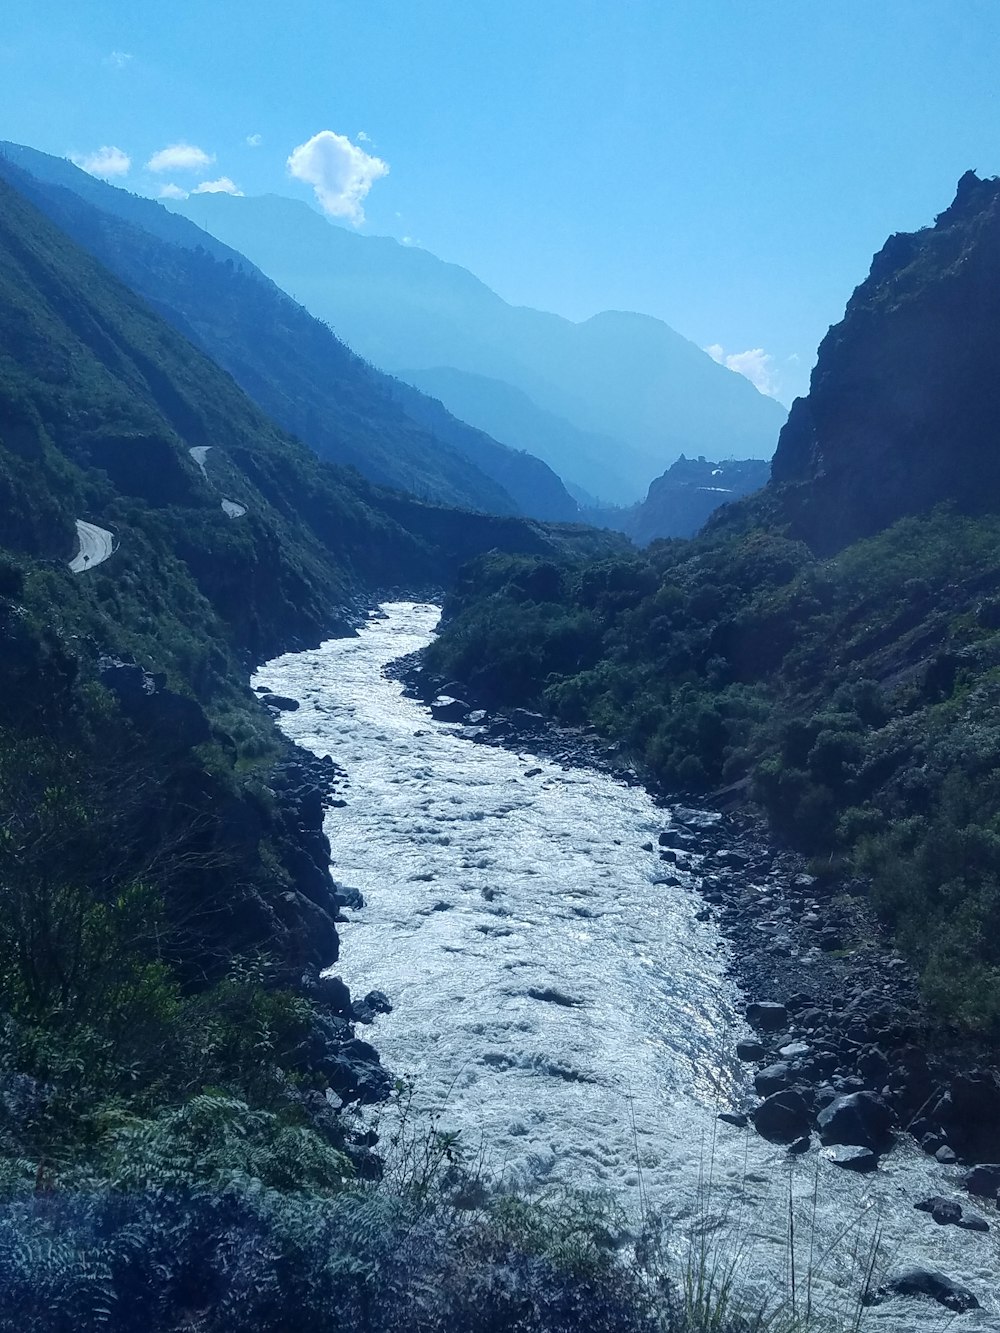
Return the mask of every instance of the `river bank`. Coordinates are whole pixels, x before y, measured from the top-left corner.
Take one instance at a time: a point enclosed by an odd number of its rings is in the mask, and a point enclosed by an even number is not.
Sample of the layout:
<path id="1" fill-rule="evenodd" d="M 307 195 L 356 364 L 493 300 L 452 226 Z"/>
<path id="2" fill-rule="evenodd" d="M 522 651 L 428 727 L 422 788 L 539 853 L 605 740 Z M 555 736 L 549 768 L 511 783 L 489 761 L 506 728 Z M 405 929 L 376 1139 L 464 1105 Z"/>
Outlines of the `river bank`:
<path id="1" fill-rule="evenodd" d="M 595 768 L 630 784 L 642 784 L 669 812 L 658 840 L 665 875 L 701 895 L 706 919 L 713 920 L 733 947 L 733 971 L 749 999 L 747 1016 L 761 1040 L 742 1044 L 741 1057 L 757 1067 L 755 1090 L 764 1098 L 793 1091 L 787 1114 L 761 1117 L 761 1131 L 802 1148 L 812 1118 L 838 1095 L 862 1092 L 880 1097 L 892 1111 L 894 1129 L 908 1133 L 940 1163 L 972 1165 L 1000 1160 L 1000 1075 L 986 1052 L 936 1028 L 921 999 L 914 971 L 891 947 L 867 901 L 864 883 L 832 868 L 816 875 L 801 854 L 776 847 L 763 820 L 737 802 L 720 811 L 691 796 L 689 809 L 649 781 L 592 731 L 562 727 L 523 709 L 490 711 L 478 705 L 462 682 L 447 682 L 426 672 L 419 653 L 390 664 L 386 672 L 439 718 L 462 723 L 473 742 L 544 754 L 562 765 Z M 873 1150 L 890 1142 L 884 1130 L 863 1134 L 861 1143 Z M 869 1170 L 874 1161 L 858 1156 L 851 1167 Z M 753 1114 L 752 1103 L 733 1110 Z"/>

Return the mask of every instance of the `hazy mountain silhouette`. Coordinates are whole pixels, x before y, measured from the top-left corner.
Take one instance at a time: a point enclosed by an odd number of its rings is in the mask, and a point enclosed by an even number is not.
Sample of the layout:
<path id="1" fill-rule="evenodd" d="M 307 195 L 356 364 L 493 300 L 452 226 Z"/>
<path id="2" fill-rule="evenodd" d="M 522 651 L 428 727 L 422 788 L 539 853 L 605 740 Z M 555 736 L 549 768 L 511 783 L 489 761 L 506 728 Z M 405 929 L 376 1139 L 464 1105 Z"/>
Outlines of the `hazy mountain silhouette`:
<path id="1" fill-rule="evenodd" d="M 510 449 L 453 417 L 438 403 L 369 366 L 247 260 L 186 219 L 166 211 L 161 205 L 94 179 L 68 162 L 18 145 L 0 143 L 0 167 L 32 201 L 218 363 L 283 427 L 295 433 L 325 459 L 351 465 L 374 482 L 406 490 L 437 503 L 554 520 L 574 520 L 578 508 L 555 474 L 537 458 Z"/>
<path id="2" fill-rule="evenodd" d="M 625 474 L 617 472 L 614 459 L 619 443 L 611 436 L 581 430 L 566 418 L 542 409 L 525 393 L 507 382 L 447 367 L 436 367 L 422 370 L 402 369 L 399 376 L 416 387 L 448 404 L 452 411 L 466 421 L 475 422 L 497 439 L 518 442 L 519 446 L 545 460 L 570 485 L 575 485 L 593 494 L 628 494 L 632 488 Z"/>
<path id="3" fill-rule="evenodd" d="M 365 236 L 328 222 L 305 203 L 272 195 L 254 198 L 204 194 L 169 205 L 245 255 L 374 364 L 395 373 L 437 371 L 444 367 L 514 386 L 544 412 L 563 418 L 580 432 L 607 436 L 612 443 L 600 485 L 588 484 L 606 500 L 629 502 L 643 496 L 650 481 L 682 452 L 716 459 L 735 456 L 771 457 L 785 410 L 656 318 L 620 312 L 604 312 L 578 324 L 551 313 L 510 305 L 465 269 L 388 238 Z M 478 397 L 466 382 L 460 395 L 466 419 L 484 429 L 495 430 L 495 390 Z M 543 450 L 535 433 L 530 446 L 551 462 L 564 451 L 559 437 Z M 447 407 L 459 411 L 449 394 L 458 381 L 440 394 Z M 503 443 L 521 448 L 528 441 L 504 437 Z M 587 484 L 566 467 L 566 481 Z"/>

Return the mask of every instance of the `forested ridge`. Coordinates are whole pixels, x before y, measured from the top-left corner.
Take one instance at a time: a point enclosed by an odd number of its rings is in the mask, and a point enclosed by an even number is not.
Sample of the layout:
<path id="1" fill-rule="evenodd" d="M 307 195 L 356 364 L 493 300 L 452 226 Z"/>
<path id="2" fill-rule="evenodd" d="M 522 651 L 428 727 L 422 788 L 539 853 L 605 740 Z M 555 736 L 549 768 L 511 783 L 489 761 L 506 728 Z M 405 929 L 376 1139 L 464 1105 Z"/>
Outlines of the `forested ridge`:
<path id="1" fill-rule="evenodd" d="M 451 416 L 441 404 L 372 367 L 245 259 L 187 220 L 166 211 L 162 205 L 93 179 L 70 163 L 18 145 L 1 144 L 0 172 L 68 235 L 150 303 L 157 312 L 225 370 L 273 421 L 297 436 L 325 460 L 354 468 L 374 483 L 403 490 L 433 503 L 556 520 L 574 521 L 577 508 L 554 473 L 539 460 L 498 442 Z"/>

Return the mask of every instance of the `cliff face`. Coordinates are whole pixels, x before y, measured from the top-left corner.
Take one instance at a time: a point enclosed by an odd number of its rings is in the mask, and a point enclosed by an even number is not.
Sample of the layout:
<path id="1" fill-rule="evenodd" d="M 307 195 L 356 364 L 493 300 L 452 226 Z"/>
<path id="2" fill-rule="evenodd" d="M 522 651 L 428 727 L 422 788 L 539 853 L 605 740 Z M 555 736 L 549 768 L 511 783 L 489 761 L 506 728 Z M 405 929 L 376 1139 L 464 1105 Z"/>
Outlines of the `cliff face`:
<path id="1" fill-rule="evenodd" d="M 783 502 L 795 530 L 817 551 L 829 553 L 884 528 L 903 515 L 923 512 L 946 500 L 969 512 L 982 512 L 1000 505 L 1000 347 L 1000 179 L 981 180 L 971 171 L 961 178 L 954 203 L 931 226 L 915 233 L 893 235 L 874 258 L 868 278 L 855 290 L 842 321 L 822 340 L 808 398 L 797 400 L 781 433 L 772 468 L 772 480 L 784 488 Z"/>
<path id="2" fill-rule="evenodd" d="M 761 488 L 766 484 L 769 467 L 765 460 L 731 460 L 715 463 L 701 459 L 687 459 L 683 455 L 666 472 L 651 483 L 646 499 L 634 510 L 626 530 L 638 544 L 644 545 L 658 538 L 693 537 L 717 509 Z"/>

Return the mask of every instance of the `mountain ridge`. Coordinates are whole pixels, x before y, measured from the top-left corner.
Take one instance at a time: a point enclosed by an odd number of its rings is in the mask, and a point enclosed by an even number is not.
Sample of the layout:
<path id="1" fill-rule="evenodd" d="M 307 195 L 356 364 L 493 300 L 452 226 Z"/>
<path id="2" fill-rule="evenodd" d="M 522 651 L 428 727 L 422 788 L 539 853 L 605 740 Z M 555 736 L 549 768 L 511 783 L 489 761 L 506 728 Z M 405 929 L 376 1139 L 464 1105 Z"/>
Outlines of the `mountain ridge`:
<path id="1" fill-rule="evenodd" d="M 785 410 L 656 317 L 605 311 L 579 324 L 549 312 L 509 304 L 466 270 L 386 238 L 365 237 L 333 225 L 303 203 L 274 196 L 247 198 L 204 194 L 169 206 L 242 252 L 375 364 L 391 372 L 447 367 L 511 384 L 528 395 L 539 409 L 568 419 L 579 430 L 610 434 L 616 443 L 615 469 L 625 477 L 625 489 L 601 498 L 628 502 L 643 495 L 649 483 L 677 454 L 771 456 Z M 640 341 L 621 346 L 622 329 L 643 331 Z M 470 422 L 490 431 L 486 416 Z M 568 483 L 581 484 L 567 472 Z"/>
<path id="2" fill-rule="evenodd" d="M 225 367 L 271 416 L 332 461 L 351 464 L 377 484 L 400 487 L 430 500 L 497 513 L 524 513 L 543 520 L 574 521 L 577 505 L 540 460 L 507 451 L 506 447 L 410 396 L 408 412 L 399 384 L 367 365 L 242 256 L 158 204 L 98 182 L 70 164 L 19 146 L 0 145 L 0 168 L 58 223 L 157 307 L 160 313 Z M 501 475 L 519 492 L 516 500 L 493 472 Z M 437 433 L 426 423 L 435 420 Z"/>

